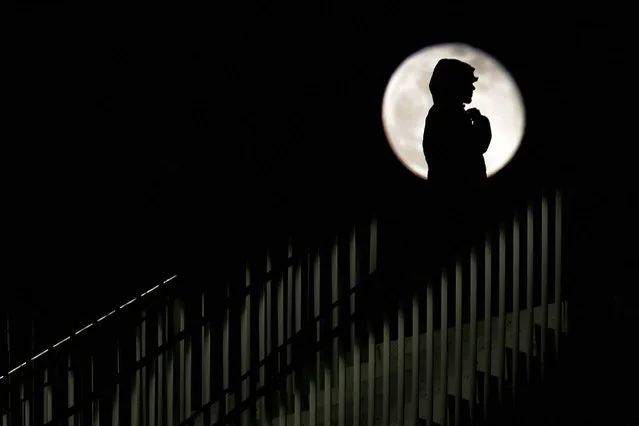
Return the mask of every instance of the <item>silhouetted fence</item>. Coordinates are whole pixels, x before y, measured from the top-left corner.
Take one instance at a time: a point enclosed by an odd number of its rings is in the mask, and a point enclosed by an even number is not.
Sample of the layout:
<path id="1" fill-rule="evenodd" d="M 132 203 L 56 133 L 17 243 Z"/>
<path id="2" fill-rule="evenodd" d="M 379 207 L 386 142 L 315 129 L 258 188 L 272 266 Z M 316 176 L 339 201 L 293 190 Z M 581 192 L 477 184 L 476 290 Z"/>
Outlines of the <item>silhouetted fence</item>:
<path id="1" fill-rule="evenodd" d="M 168 286 L 180 280 L 178 276 L 74 334 L 56 346 L 16 366 L 0 379 L 1 403 L 4 425 L 141 425 L 286 424 L 391 425 L 416 424 L 419 416 L 431 424 L 475 424 L 495 411 L 497 406 L 515 398 L 523 385 L 544 379 L 558 352 L 562 333 L 566 332 L 566 304 L 561 295 L 561 195 L 550 198 L 544 195 L 497 229 L 488 232 L 485 243 L 441 273 L 441 280 L 413 290 L 410 299 L 400 299 L 396 310 L 371 311 L 370 289 L 394 284 L 379 282 L 376 218 L 361 222 L 314 247 L 294 239 L 283 247 L 274 247 L 248 261 L 223 300 L 215 300 L 215 292 L 205 289 L 180 292 Z"/>

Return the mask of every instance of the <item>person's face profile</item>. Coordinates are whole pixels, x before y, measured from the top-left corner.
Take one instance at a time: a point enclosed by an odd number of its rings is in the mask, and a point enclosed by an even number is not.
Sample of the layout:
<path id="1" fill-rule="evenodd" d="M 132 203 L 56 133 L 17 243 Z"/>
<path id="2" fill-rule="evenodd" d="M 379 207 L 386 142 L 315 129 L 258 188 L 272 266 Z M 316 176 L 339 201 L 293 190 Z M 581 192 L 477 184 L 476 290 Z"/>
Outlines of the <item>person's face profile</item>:
<path id="1" fill-rule="evenodd" d="M 468 82 L 468 83 L 464 85 L 463 94 L 462 93 L 463 103 L 465 104 L 469 104 L 472 100 L 473 94 L 475 90 L 475 87 L 473 82 Z"/>

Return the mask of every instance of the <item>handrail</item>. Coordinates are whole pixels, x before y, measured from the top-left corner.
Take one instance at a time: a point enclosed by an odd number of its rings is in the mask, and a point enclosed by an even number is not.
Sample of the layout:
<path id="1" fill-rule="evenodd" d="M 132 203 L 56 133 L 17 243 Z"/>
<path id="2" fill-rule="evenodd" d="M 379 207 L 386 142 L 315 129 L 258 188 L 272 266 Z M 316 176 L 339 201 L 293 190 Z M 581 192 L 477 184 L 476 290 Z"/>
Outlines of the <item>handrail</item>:
<path id="1" fill-rule="evenodd" d="M 273 265 L 269 265 L 265 271 L 259 270 L 257 275 L 258 281 L 252 280 L 252 283 L 239 291 L 232 292 L 233 295 L 227 295 L 222 301 L 225 305 L 224 310 L 231 309 L 239 304 L 249 294 L 277 278 L 282 278 L 285 271 L 293 265 L 296 260 L 301 261 L 303 257 L 308 256 L 310 252 L 304 251 L 298 254 L 291 253 L 290 243 L 294 240 L 289 240 L 289 255 L 282 258 L 278 256 L 273 259 L 277 260 Z M 158 347 L 133 366 L 125 366 L 121 373 L 116 375 L 115 385 L 125 377 L 127 373 L 140 367 L 147 365 L 154 355 L 160 354 L 170 348 L 171 345 L 179 344 L 187 335 L 192 334 L 198 326 L 202 326 L 206 319 L 210 319 L 210 315 L 206 314 L 204 318 L 200 318 L 197 324 L 189 325 L 188 329 L 180 332 L 176 335 L 171 337 L 165 343 Z M 107 318 L 117 318 L 112 310 L 112 312 L 102 317 L 97 321 L 82 328 L 72 335 L 55 344 L 54 347 L 41 352 L 28 361 L 11 370 L 12 374 L 30 363 L 32 364 L 46 354 L 50 358 L 54 352 L 59 354 L 60 350 L 71 353 L 67 350 L 63 348 L 73 342 L 80 342 L 82 337 L 87 335 L 84 331 L 91 328 L 94 336 L 98 329 L 92 326 L 107 324 L 104 320 Z M 134 305 L 139 307 L 148 305 L 150 299 L 142 297 L 138 297 L 124 304 L 119 308 L 123 309 L 132 305 L 137 300 L 138 304 Z M 167 299 L 163 301 L 163 306 L 180 297 L 178 294 L 170 293 Z M 135 325 L 128 317 L 123 319 L 121 315 L 118 317 L 127 321 L 129 326 Z M 160 286 L 156 286 L 143 294 L 143 296 L 157 289 Z M 74 407 L 81 408 L 82 403 L 79 403 L 69 408 L 73 410 Z M 110 386 L 107 382 L 102 382 L 103 388 L 109 388 Z M 18 383 L 16 382 L 11 385 L 15 393 L 15 387 Z M 298 248 L 307 248 L 305 244 L 301 244 Z M 117 325 L 112 322 L 109 322 L 112 328 Z M 58 418 L 62 412 L 58 412 L 55 417 Z M 70 372 L 74 369 L 70 367 L 66 367 Z M 147 302 L 140 305 L 140 300 Z M 294 340 L 294 336 L 292 339 L 287 339 L 287 342 Z M 7 411 L 7 413 L 15 411 L 12 407 L 11 411 Z M 154 296 L 159 295 L 159 292 L 155 292 Z M 174 275 L 170 280 L 177 278 Z M 152 299 L 157 301 L 157 296 Z M 67 408 L 64 412 L 70 412 Z M 126 310 L 132 313 L 131 309 Z M 113 380 L 110 385 L 114 385 Z M 120 311 L 116 308 L 115 312 Z M 76 338 L 79 334 L 80 338 Z M 258 260 L 254 257 L 253 260 Z M 215 300 L 220 302 L 220 299 Z M 285 341 L 284 346 L 287 346 Z"/>
<path id="2" fill-rule="evenodd" d="M 33 361 L 63 344 L 75 338 L 81 333 L 90 328 L 97 325 L 107 318 L 120 312 L 124 308 L 137 302 L 137 304 L 144 303 L 145 299 L 141 299 L 146 295 L 155 291 L 163 285 L 175 279 L 178 275 L 176 274 L 171 277 L 163 281 L 163 283 L 155 286 L 136 297 L 116 308 L 112 310 L 107 314 L 88 324 L 50 347 L 40 352 L 36 355 L 21 363 L 4 374 L 0 376 L 1 381 L 28 364 L 29 362 Z M 230 304 L 239 302 L 253 290 L 251 284 L 233 296 L 225 296 L 223 302 Z M 268 281 L 274 278 L 277 274 L 278 270 L 273 270 L 264 274 L 264 280 Z M 294 257 L 290 257 L 279 268 L 283 269 L 292 265 L 294 261 Z M 169 302 L 180 296 L 174 294 L 170 297 Z"/>
<path id="3" fill-rule="evenodd" d="M 184 340 L 205 323 L 212 318 L 206 314 L 191 325 L 189 329 L 185 329 L 172 336 L 169 340 L 156 348 L 133 364 L 125 366 L 122 371 L 115 374 L 112 382 L 101 386 L 102 390 L 89 392 L 84 401 L 77 403 L 66 409 L 63 417 L 68 417 L 77 413 L 85 406 L 96 398 L 102 396 L 114 386 L 121 383 L 121 379 L 147 365 L 176 344 Z M 344 297 L 333 303 L 326 311 L 315 317 L 306 321 L 301 330 L 276 347 L 261 361 L 256 364 L 257 368 L 265 366 L 291 345 L 299 341 L 312 329 L 312 325 L 330 316 L 335 308 L 346 306 L 351 295 L 363 290 L 369 284 L 370 280 L 364 280 L 359 284 L 352 287 Z M 338 332 L 351 325 L 346 322 L 337 325 L 324 337 L 311 345 L 314 350 L 322 348 L 336 336 Z M 238 385 L 234 384 L 218 393 L 220 398 L 233 393 Z M 271 380 L 277 381 L 287 375 L 288 369 L 271 376 Z M 237 380 L 240 382 L 250 377 L 255 371 L 250 371 L 240 376 Z M 295 360 L 289 367 L 301 364 L 301 360 Z M 46 423 L 45 425 L 52 425 L 58 420 Z M 213 400 L 211 404 L 217 402 Z"/>
<path id="4" fill-rule="evenodd" d="M 25 366 L 30 362 L 34 361 L 38 358 L 58 347 L 62 344 L 71 340 L 89 328 L 94 326 L 100 323 L 108 317 L 119 312 L 127 306 L 139 301 L 141 301 L 144 296 L 154 291 L 176 278 L 177 274 L 163 281 L 163 283 L 155 286 L 136 297 L 118 307 L 117 307 L 110 312 L 85 326 L 48 348 L 42 351 L 36 355 L 23 362 L 6 373 L 0 376 L 0 380 L 7 378 L 13 373 Z"/>

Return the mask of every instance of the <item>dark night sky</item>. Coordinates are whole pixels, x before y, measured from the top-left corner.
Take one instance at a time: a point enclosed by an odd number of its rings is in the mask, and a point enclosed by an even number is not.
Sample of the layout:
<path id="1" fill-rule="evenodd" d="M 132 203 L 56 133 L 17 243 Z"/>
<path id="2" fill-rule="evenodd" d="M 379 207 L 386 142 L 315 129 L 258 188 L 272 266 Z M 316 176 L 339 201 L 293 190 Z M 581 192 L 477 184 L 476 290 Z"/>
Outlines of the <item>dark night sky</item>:
<path id="1" fill-rule="evenodd" d="M 3 118 L 2 168 L 10 173 L 3 186 L 3 210 L 10 211 L 3 224 L 3 252 L 12 273 L 2 283 L 4 294 L 24 296 L 26 307 L 53 296 L 72 299 L 86 310 L 108 295 L 121 301 L 177 272 L 191 252 L 219 254 L 239 235 L 248 239 L 256 227 L 278 231 L 287 222 L 338 221 L 360 211 L 391 205 L 400 212 L 404 201 L 414 199 L 423 183 L 400 165 L 385 142 L 380 119 L 381 97 L 390 74 L 406 56 L 432 42 L 465 41 L 498 57 L 514 75 L 526 100 L 528 127 L 524 145 L 514 161 L 493 180 L 505 196 L 517 198 L 519 189 L 560 181 L 578 190 L 582 219 L 619 210 L 600 206 L 601 195 L 621 191 L 627 204 L 635 203 L 626 190 L 634 165 L 631 156 L 619 155 L 624 161 L 613 165 L 618 156 L 599 153 L 602 143 L 618 154 L 635 136 L 622 137 L 633 110 L 625 109 L 628 70 L 624 42 L 628 24 L 561 11 L 553 19 L 529 16 L 533 11 L 453 17 L 451 13 L 367 6 L 319 11 L 300 5 L 276 10 L 271 6 L 229 6 L 229 10 L 200 10 L 184 6 L 169 11 L 129 10 L 83 5 L 73 10 L 48 3 L 24 3 L 19 8 L 2 90 L 9 106 Z"/>

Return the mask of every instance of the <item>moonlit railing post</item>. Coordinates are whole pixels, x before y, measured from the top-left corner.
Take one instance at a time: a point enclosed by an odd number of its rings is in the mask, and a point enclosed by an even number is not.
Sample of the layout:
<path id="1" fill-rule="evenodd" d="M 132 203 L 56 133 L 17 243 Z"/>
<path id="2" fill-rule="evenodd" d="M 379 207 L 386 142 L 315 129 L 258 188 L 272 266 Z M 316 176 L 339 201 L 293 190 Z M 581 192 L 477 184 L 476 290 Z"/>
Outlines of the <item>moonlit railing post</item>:
<path id="1" fill-rule="evenodd" d="M 443 426 L 448 426 L 448 407 L 447 403 L 448 397 L 448 282 L 447 273 L 444 269 L 441 276 L 441 309 L 440 332 L 440 349 L 441 353 L 440 358 L 440 387 L 441 391 L 440 410 L 442 417 L 440 423 Z"/>
<path id="2" fill-rule="evenodd" d="M 427 329 L 426 344 L 426 422 L 428 426 L 432 426 L 434 421 L 434 380 L 435 382 L 434 373 L 434 305 L 433 286 L 435 283 L 429 282 L 426 291 L 426 313 L 427 317 L 426 324 Z"/>
<path id="3" fill-rule="evenodd" d="M 512 400 L 516 401 L 519 369 L 519 350 L 520 328 L 520 306 L 519 299 L 520 295 L 519 282 L 520 275 L 519 261 L 520 250 L 519 227 L 519 216 L 516 211 L 513 221 L 513 273 L 513 321 L 512 325 L 513 335 L 513 350 L 511 379 L 512 383 Z"/>
<path id="4" fill-rule="evenodd" d="M 484 283 L 485 288 L 484 311 L 484 360 L 485 370 L 483 386 L 483 406 L 484 420 L 488 419 L 491 374 L 492 372 L 491 355 L 492 335 L 492 315 L 491 311 L 492 283 L 492 267 L 491 246 L 490 235 L 488 235 L 485 242 L 485 251 L 484 256 L 485 260 Z"/>
<path id="5" fill-rule="evenodd" d="M 278 318 L 278 327 L 277 331 L 278 337 L 278 341 L 276 346 L 278 353 L 278 361 L 277 374 L 279 375 L 286 367 L 286 356 L 287 352 L 286 348 L 283 348 L 285 340 L 286 320 L 287 313 L 286 310 L 286 290 L 285 285 L 286 275 L 286 271 L 279 275 L 277 282 L 277 299 L 276 310 Z M 281 426 L 286 426 L 286 407 L 284 403 L 281 388 L 277 388 L 276 393 L 278 404 L 278 424 Z M 286 383 L 288 379 L 284 378 L 283 382 Z"/>
<path id="6" fill-rule="evenodd" d="M 503 404 L 505 376 L 505 364 L 504 360 L 505 352 L 506 311 L 506 273 L 505 269 L 506 263 L 506 240 L 504 226 L 502 223 L 499 228 L 499 264 L 498 268 L 499 290 L 499 306 L 497 348 L 496 360 L 497 362 L 498 396 L 499 404 Z"/>
<path id="7" fill-rule="evenodd" d="M 346 402 L 346 371 L 344 347 L 344 343 L 342 337 L 342 325 L 346 320 L 342 315 L 342 308 L 337 308 L 333 310 L 334 317 L 332 326 L 340 328 L 337 336 L 333 341 L 334 347 L 334 351 L 337 355 L 337 363 L 338 369 L 337 373 L 338 397 L 338 426 L 345 426 Z M 331 278 L 333 293 L 333 303 L 340 301 L 342 295 L 341 292 L 339 255 L 340 240 L 339 237 L 334 240 L 333 245 L 331 261 Z"/>
<path id="8" fill-rule="evenodd" d="M 294 264 L 294 293 L 295 315 L 294 334 L 301 332 L 302 322 L 302 294 L 301 296 L 302 288 L 302 266 L 300 260 L 296 260 Z M 301 398 L 298 384 L 301 383 L 300 376 L 304 373 L 298 369 L 293 372 L 294 381 L 293 379 L 294 413 L 294 426 L 301 426 Z"/>
<path id="9" fill-rule="evenodd" d="M 367 409 L 368 413 L 367 418 L 367 426 L 374 426 L 375 422 L 375 367 L 376 361 L 375 346 L 376 342 L 374 329 L 372 320 L 369 316 L 367 323 L 368 345 L 368 382 Z M 377 225 L 376 218 L 373 217 L 370 225 L 369 244 L 369 274 L 373 274 L 376 270 L 377 266 Z"/>
<path id="10" fill-rule="evenodd" d="M 320 367 L 320 354 L 316 351 L 313 355 L 313 371 L 310 376 L 309 399 L 309 422 L 310 426 L 316 426 L 318 413 L 317 407 L 319 387 L 318 384 L 321 372 Z M 320 294 L 321 289 L 320 284 L 320 262 L 319 249 L 313 255 L 312 275 L 313 277 L 313 318 L 317 318 L 320 314 Z M 319 341 L 321 334 L 321 326 L 319 321 L 315 323 L 314 330 L 315 344 Z"/>
<path id="11" fill-rule="evenodd" d="M 252 292 L 249 292 L 243 299 L 241 315 L 241 329 L 240 333 L 241 343 L 241 375 L 244 375 L 250 372 L 250 342 L 251 330 L 250 326 L 251 296 Z M 243 380 L 241 385 L 242 391 L 242 401 L 246 400 L 250 397 L 249 393 L 250 385 L 250 376 L 249 376 Z M 247 264 L 245 269 L 244 284 L 244 290 L 249 289 L 251 285 L 251 278 L 250 271 Z M 252 409 L 250 408 L 242 411 L 242 424 L 248 424 L 249 422 Z"/>
<path id="12" fill-rule="evenodd" d="M 74 366 L 72 363 L 71 354 L 65 355 L 65 364 L 67 365 L 66 374 L 67 385 L 66 390 L 67 394 L 66 401 L 66 408 L 72 407 L 75 402 L 75 394 L 74 390 L 75 380 L 75 375 Z M 73 415 L 68 417 L 67 422 L 68 426 L 73 426 L 75 421 L 75 415 Z M 122 354 L 119 355 L 121 358 Z"/>
<path id="13" fill-rule="evenodd" d="M 142 379 L 141 375 L 142 371 L 141 369 L 137 369 L 133 372 L 133 376 L 130 385 L 131 423 L 133 426 L 137 426 L 141 425 L 142 419 L 143 398 L 141 394 L 141 387 Z M 134 358 L 135 362 L 139 361 L 142 355 L 141 346 L 142 332 L 141 328 L 143 323 L 135 326 L 134 335 L 134 346 L 133 348 L 135 357 Z"/>
<path id="14" fill-rule="evenodd" d="M 527 383 L 530 384 L 532 379 L 532 360 L 534 347 L 533 346 L 533 333 L 535 320 L 534 317 L 534 294 L 533 289 L 534 281 L 534 233 L 533 210 L 533 203 L 529 202 L 527 209 L 527 231 L 526 243 L 527 249 L 526 268 L 526 291 L 528 320 L 526 326 L 527 326 L 525 335 L 527 355 L 526 360 L 526 367 Z"/>
<path id="15" fill-rule="evenodd" d="M 388 313 L 385 311 L 383 315 L 383 331 L 382 354 L 382 426 L 389 426 L 390 422 L 390 327 Z"/>
<path id="16" fill-rule="evenodd" d="M 541 349 L 540 354 L 541 374 L 541 378 L 545 381 L 546 372 L 547 342 L 548 314 L 548 201 L 545 189 L 542 195 L 541 214 L 541 316 Z"/>
<path id="17" fill-rule="evenodd" d="M 359 336 L 356 329 L 356 323 L 354 319 L 351 324 L 351 344 L 353 359 L 353 426 L 360 426 L 360 410 L 361 398 L 360 394 L 361 382 L 361 357 Z M 358 284 L 358 277 L 359 255 L 357 244 L 357 229 L 355 224 L 351 232 L 349 243 L 350 288 L 351 290 Z M 355 315 L 356 305 L 356 294 L 351 294 L 350 299 L 351 316 Z"/>
<path id="18" fill-rule="evenodd" d="M 224 314 L 222 336 L 222 391 L 228 389 L 230 383 L 229 379 L 230 361 L 230 323 L 230 314 L 228 309 L 224 309 Z M 222 408 L 220 411 L 220 417 L 227 415 L 232 407 L 230 405 L 230 395 L 226 392 L 222 399 Z M 173 418 L 169 416 L 169 420 Z"/>
<path id="19" fill-rule="evenodd" d="M 405 316 L 403 302 L 403 295 L 400 299 L 398 309 L 398 323 L 397 366 L 397 421 L 398 425 L 404 426 L 404 407 L 405 403 L 404 399 L 405 357 Z"/>
<path id="20" fill-rule="evenodd" d="M 166 391 L 165 386 L 166 374 L 166 369 L 165 365 L 166 357 L 162 352 L 160 352 L 157 359 L 156 369 L 157 381 L 156 391 L 157 421 L 158 426 L 166 426 L 168 422 L 166 418 Z M 163 306 L 157 310 L 157 336 L 158 348 L 166 341 L 165 332 L 165 323 L 164 319 L 166 314 Z"/>
<path id="21" fill-rule="evenodd" d="M 267 353 L 266 348 L 267 321 L 266 310 L 266 296 L 267 282 L 262 282 L 259 289 L 260 294 L 259 298 L 258 315 L 258 355 L 260 364 L 259 371 L 259 381 L 260 387 L 265 386 L 266 380 L 266 369 L 265 362 Z M 257 414 L 259 418 L 259 422 L 261 426 L 266 426 L 267 422 L 266 405 L 266 398 L 262 395 L 257 402 Z M 266 274 L 265 268 L 266 264 L 261 264 L 259 269 L 265 276 Z"/>
<path id="22" fill-rule="evenodd" d="M 44 371 L 44 380 L 45 386 L 44 386 L 43 409 L 44 413 L 43 418 L 45 423 L 52 420 L 53 411 L 53 392 L 52 388 L 50 368 L 46 367 Z"/>
<path id="23" fill-rule="evenodd" d="M 462 358 L 462 345 L 463 321 L 462 276 L 462 269 L 461 260 L 457 259 L 456 263 L 455 280 L 455 304 L 456 308 L 455 313 L 455 372 L 454 395 L 454 416 L 455 414 L 454 422 L 456 426 L 460 426 L 461 416 L 462 388 L 463 369 Z"/>
<path id="24" fill-rule="evenodd" d="M 186 354 L 187 344 L 186 339 L 181 339 L 178 345 L 175 358 L 176 364 L 176 372 L 178 376 L 177 381 L 178 386 L 177 398 L 178 406 L 176 412 L 179 422 L 185 419 L 185 405 L 187 392 L 186 371 Z M 175 335 L 183 331 L 185 326 L 185 310 L 184 300 L 178 298 L 174 304 L 175 308 L 174 313 L 174 325 Z"/>
<path id="25" fill-rule="evenodd" d="M 211 324 L 210 320 L 206 320 L 202 328 L 202 402 L 205 404 L 211 401 L 211 376 L 212 372 L 211 367 Z M 203 318 L 208 312 L 209 308 L 206 303 L 205 293 L 202 293 L 201 302 L 201 314 Z M 150 425 L 154 425 L 156 423 L 151 419 Z M 210 422 L 210 420 L 206 414 L 204 418 Z M 211 408 L 207 408 L 207 412 L 210 414 Z"/>
<path id="26" fill-rule="evenodd" d="M 555 232 L 554 236 L 555 248 L 555 265 L 554 270 L 555 274 L 554 278 L 555 286 L 555 302 L 556 318 L 555 347 L 557 356 L 559 356 L 560 342 L 560 335 L 563 331 L 561 325 L 563 316 L 561 290 L 562 292 L 561 282 L 562 228 L 562 203 L 561 192 L 557 189 L 555 196 Z"/>
<path id="27" fill-rule="evenodd" d="M 288 341 L 293 335 L 295 309 L 293 295 L 293 265 L 288 265 L 286 269 L 286 283 L 285 292 L 286 302 L 285 306 L 286 318 L 286 328 L 285 341 Z M 293 374 L 288 374 L 285 379 L 286 387 L 286 405 L 287 409 L 286 414 L 288 414 L 288 409 L 292 404 L 293 389 L 294 385 L 293 380 Z M 286 354 L 285 363 L 286 367 L 292 360 L 292 344 L 287 344 L 285 350 Z M 293 255 L 292 241 L 289 237 L 287 255 L 285 262 L 287 262 Z"/>
<path id="28" fill-rule="evenodd" d="M 273 335 L 275 328 L 278 327 L 278 319 L 273 317 L 277 314 L 273 310 L 273 304 L 278 302 L 272 297 L 277 288 L 274 276 L 266 282 L 265 310 L 266 316 L 264 324 L 266 355 L 268 360 L 265 366 L 265 375 L 268 376 L 276 369 L 275 365 L 277 364 L 279 358 L 273 355 L 274 346 L 278 346 Z M 263 416 L 269 424 L 272 417 L 268 397 L 263 397 L 263 405 L 264 411 Z M 267 249 L 266 260 L 266 273 L 269 274 L 272 272 L 272 254 L 270 249 Z M 277 309 L 277 304 L 275 308 Z"/>
<path id="29" fill-rule="evenodd" d="M 119 383 L 116 384 L 112 399 L 111 414 L 111 418 L 114 426 L 120 426 L 120 387 Z M 121 372 L 120 357 L 121 347 L 119 338 L 117 342 L 116 355 L 116 364 L 117 362 L 116 374 L 119 374 Z"/>
<path id="30" fill-rule="evenodd" d="M 477 260 L 476 247 L 471 248 L 470 263 L 470 388 L 469 401 L 470 411 L 469 415 L 471 424 L 475 423 L 477 419 L 475 414 L 476 408 L 476 381 L 477 359 Z"/>
<path id="31" fill-rule="evenodd" d="M 420 316 L 419 295 L 419 291 L 415 289 L 412 296 L 412 346 L 411 350 L 412 354 L 412 362 L 411 369 L 412 373 L 411 392 L 411 399 L 412 403 L 411 408 L 411 416 L 413 420 L 412 426 L 417 426 L 419 419 L 419 379 L 420 339 L 420 326 L 419 322 Z"/>
<path id="32" fill-rule="evenodd" d="M 100 410 L 99 399 L 94 399 L 91 403 L 91 426 L 99 426 L 100 422 Z M 90 361 L 90 370 L 91 378 L 90 387 L 88 391 L 93 393 L 96 389 L 95 383 L 96 379 L 95 364 L 95 355 L 92 355 Z M 149 419 L 149 424 L 153 424 L 149 417 L 146 418 Z M 150 406 L 152 403 L 152 399 L 149 404 Z"/>

